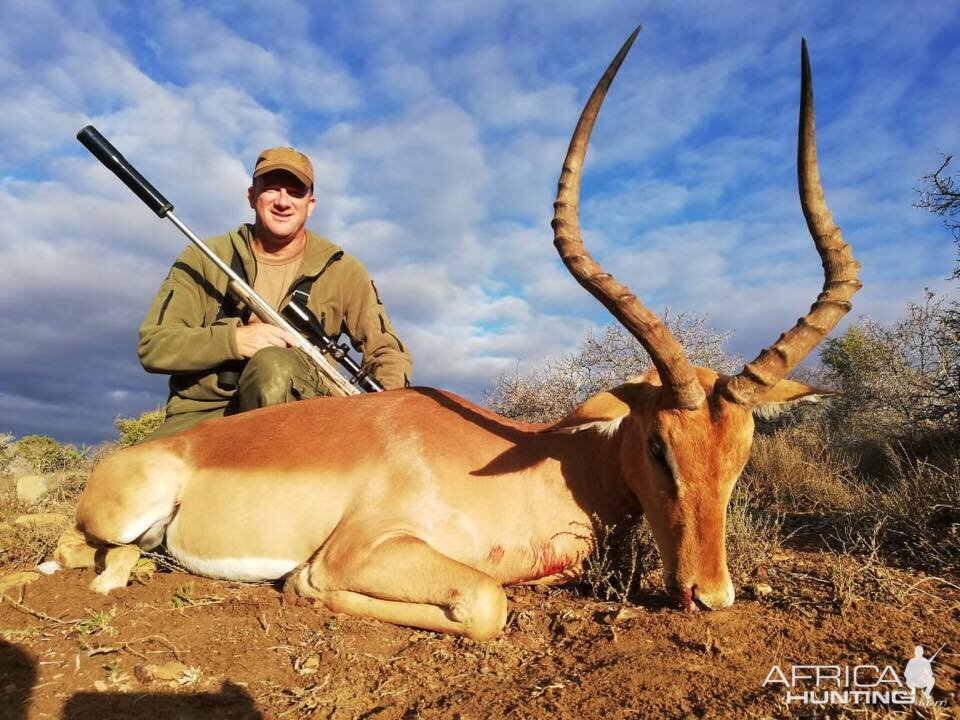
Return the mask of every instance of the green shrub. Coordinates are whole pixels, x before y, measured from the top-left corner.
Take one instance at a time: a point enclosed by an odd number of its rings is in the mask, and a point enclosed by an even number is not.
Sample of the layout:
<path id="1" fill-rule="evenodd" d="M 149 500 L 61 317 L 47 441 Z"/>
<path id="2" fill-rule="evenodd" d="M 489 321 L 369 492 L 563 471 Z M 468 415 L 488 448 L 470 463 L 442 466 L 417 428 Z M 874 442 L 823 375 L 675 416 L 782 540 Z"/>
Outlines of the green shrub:
<path id="1" fill-rule="evenodd" d="M 824 341 L 820 354 L 830 384 L 839 386 L 842 395 L 831 403 L 832 425 L 839 437 L 847 444 L 858 446 L 905 441 L 910 442 L 929 433 L 960 429 L 960 312 L 956 304 L 927 290 L 924 303 L 908 303 L 905 317 L 887 327 L 862 317 L 841 335 Z"/>
<path id="2" fill-rule="evenodd" d="M 162 424 L 165 418 L 165 407 L 160 407 L 144 412 L 137 418 L 125 418 L 119 417 L 115 419 L 114 424 L 120 435 L 117 443 L 123 448 L 140 442 Z"/>
<path id="3" fill-rule="evenodd" d="M 0 433 L 0 475 L 7 474 L 12 463 L 15 452 L 13 446 L 15 442 L 14 435 L 7 433 Z"/>
<path id="4" fill-rule="evenodd" d="M 51 437 L 44 435 L 28 435 L 19 439 L 13 446 L 14 453 L 24 460 L 35 473 L 41 474 L 86 469 L 89 448 L 82 446 L 78 448 L 72 444 L 62 445 Z"/>

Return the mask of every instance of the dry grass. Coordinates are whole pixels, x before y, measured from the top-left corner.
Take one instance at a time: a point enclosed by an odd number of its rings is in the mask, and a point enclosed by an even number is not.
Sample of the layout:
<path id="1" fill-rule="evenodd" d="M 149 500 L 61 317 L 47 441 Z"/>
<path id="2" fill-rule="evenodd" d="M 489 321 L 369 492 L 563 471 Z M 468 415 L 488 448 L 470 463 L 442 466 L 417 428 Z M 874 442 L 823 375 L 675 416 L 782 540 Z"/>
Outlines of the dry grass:
<path id="1" fill-rule="evenodd" d="M 67 515 L 60 525 L 47 525 L 39 527 L 27 527 L 20 525 L 5 523 L 10 529 L 0 528 L 0 565 L 8 565 L 21 568 L 33 567 L 50 555 L 55 548 L 57 540 L 67 525 Z M 3 513 L 3 508 L 0 508 L 0 517 Z"/>
<path id="2" fill-rule="evenodd" d="M 887 447 L 890 476 L 885 479 L 879 479 L 869 493 L 867 508 L 862 517 L 864 521 L 872 519 L 883 526 L 880 542 L 881 549 L 890 556 L 913 567 L 940 571 L 954 574 L 960 572 L 960 457 L 952 456 L 924 459 L 914 458 L 906 449 Z"/>
<path id="3" fill-rule="evenodd" d="M 755 506 L 767 506 L 782 512 L 801 514 L 830 514 L 851 512 L 863 504 L 864 490 L 858 478 L 855 460 L 843 450 L 831 444 L 829 432 L 821 425 L 795 425 L 780 430 L 771 435 L 757 435 L 750 460 L 739 483 Z"/>
<path id="4" fill-rule="evenodd" d="M 31 436 L 16 441 L 8 434 L 0 437 L 0 566 L 32 567 L 51 553 L 61 533 L 72 520 L 77 500 L 86 482 L 91 464 L 88 450 L 78 450 L 72 446 L 61 446 L 51 439 L 40 436 Z M 17 477 L 39 473 L 54 485 L 51 492 L 37 503 L 22 502 L 17 498 L 16 487 Z M 45 522 L 37 524 L 17 520 L 24 516 L 46 514 Z"/>
<path id="5" fill-rule="evenodd" d="M 783 543 L 782 516 L 776 512 L 760 509 L 755 505 L 745 489 L 735 488 L 727 513 L 726 543 L 728 567 L 733 579 L 741 581 L 761 567 L 769 563 L 774 555 L 779 551 Z"/>
<path id="6" fill-rule="evenodd" d="M 827 427 L 819 423 L 799 424 L 756 438 L 754 451 L 731 503 L 728 547 L 737 546 L 738 525 L 743 525 L 748 544 L 775 533 L 775 529 L 754 528 L 751 519 L 773 512 L 791 516 L 793 522 L 814 529 L 830 550 L 884 558 L 914 568 L 950 573 L 960 572 L 960 454 L 950 442 L 931 450 L 926 440 L 913 446 L 925 453 L 921 458 L 903 442 L 897 445 L 877 443 L 879 462 L 871 460 L 868 473 L 847 450 L 837 447 Z"/>
<path id="7" fill-rule="evenodd" d="M 3 484 L 4 488 L 0 493 L 0 565 L 18 567 L 32 567 L 51 554 L 60 535 L 72 521 L 76 503 L 86 479 L 85 475 L 78 473 L 54 475 L 58 483 L 56 489 L 39 503 L 29 504 L 19 501 L 16 496 L 15 482 L 8 478 Z M 50 516 L 49 521 L 35 525 L 16 521 L 20 517 L 43 513 Z"/>

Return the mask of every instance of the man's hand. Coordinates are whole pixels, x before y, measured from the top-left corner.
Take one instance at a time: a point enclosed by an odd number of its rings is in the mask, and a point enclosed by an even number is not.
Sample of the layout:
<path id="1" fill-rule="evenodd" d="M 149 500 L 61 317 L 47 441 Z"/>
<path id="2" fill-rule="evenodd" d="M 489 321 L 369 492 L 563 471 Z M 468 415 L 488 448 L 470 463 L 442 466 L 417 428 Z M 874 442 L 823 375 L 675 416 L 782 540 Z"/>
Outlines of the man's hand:
<path id="1" fill-rule="evenodd" d="M 267 347 L 292 347 L 296 345 L 296 340 L 286 331 L 271 324 L 260 322 L 255 322 L 248 325 L 237 325 L 235 337 L 238 349 L 243 358 L 250 358 L 258 351 Z"/>

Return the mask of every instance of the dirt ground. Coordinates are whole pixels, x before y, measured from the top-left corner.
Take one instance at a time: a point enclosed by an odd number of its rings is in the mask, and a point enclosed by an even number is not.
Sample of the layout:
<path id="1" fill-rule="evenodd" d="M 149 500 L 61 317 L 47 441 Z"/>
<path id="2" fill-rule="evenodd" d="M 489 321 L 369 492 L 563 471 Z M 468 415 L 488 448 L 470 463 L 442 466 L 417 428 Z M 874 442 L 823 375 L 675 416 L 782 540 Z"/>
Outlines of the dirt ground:
<path id="1" fill-rule="evenodd" d="M 87 590 L 92 571 L 64 571 L 10 592 L 0 606 L 0 718 L 380 718 L 594 718 L 885 717 L 902 706 L 786 703 L 784 682 L 763 684 L 775 664 L 789 677 L 794 665 L 890 666 L 901 676 L 918 643 L 930 654 L 946 643 L 934 662 L 934 704 L 907 707 L 909 717 L 960 718 L 960 592 L 954 582 L 845 561 L 831 554 L 789 552 L 778 556 L 754 583 L 738 588 L 741 599 L 731 608 L 719 612 L 685 613 L 673 608 L 655 591 L 631 609 L 586 598 L 569 589 L 514 588 L 509 591 L 511 610 L 506 634 L 492 642 L 480 643 L 330 613 L 306 603 L 285 601 L 278 587 L 209 580 L 175 572 L 159 572 L 105 598 Z"/>

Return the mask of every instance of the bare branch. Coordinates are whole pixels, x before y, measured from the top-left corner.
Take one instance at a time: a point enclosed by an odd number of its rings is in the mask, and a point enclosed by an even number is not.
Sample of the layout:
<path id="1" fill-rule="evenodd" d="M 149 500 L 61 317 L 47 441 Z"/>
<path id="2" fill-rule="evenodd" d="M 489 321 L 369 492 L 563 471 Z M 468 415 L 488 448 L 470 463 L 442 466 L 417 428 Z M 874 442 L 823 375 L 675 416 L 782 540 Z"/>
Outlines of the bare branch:
<path id="1" fill-rule="evenodd" d="M 948 176 L 947 171 L 954 156 L 942 153 L 943 161 L 936 171 L 921 178 L 924 183 L 923 187 L 917 189 L 921 199 L 914 206 L 944 218 L 944 224 L 952 233 L 960 251 L 960 187 L 957 176 Z M 960 259 L 953 271 L 952 279 L 960 279 Z"/>

